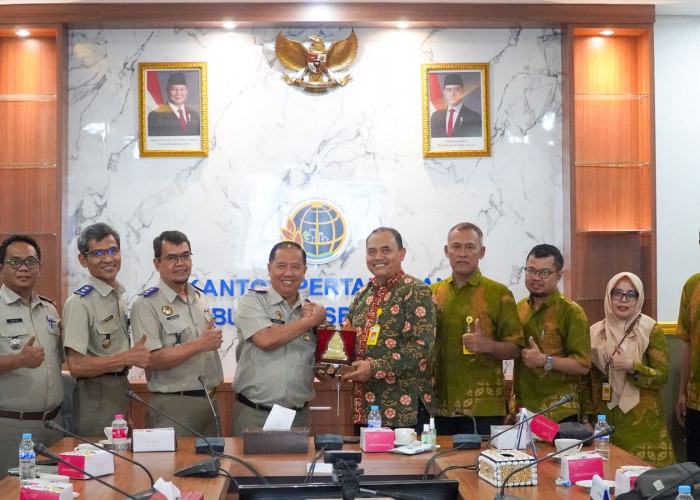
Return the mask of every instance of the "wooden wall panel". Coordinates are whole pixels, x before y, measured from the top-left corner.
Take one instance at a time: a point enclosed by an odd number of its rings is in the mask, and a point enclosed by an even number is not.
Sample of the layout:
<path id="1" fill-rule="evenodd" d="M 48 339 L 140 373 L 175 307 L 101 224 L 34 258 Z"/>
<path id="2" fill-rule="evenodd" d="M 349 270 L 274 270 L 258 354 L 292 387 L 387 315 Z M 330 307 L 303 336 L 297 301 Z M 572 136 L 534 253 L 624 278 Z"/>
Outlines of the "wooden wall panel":
<path id="1" fill-rule="evenodd" d="M 2 101 L 0 96 L 0 158 L 0 164 L 48 164 L 55 165 L 57 157 L 57 129 L 56 124 L 57 112 L 55 99 L 47 101 Z"/>
<path id="2" fill-rule="evenodd" d="M 2 75 L 0 79 L 0 95 L 13 94 L 56 94 L 56 57 L 55 38 L 43 37 L 36 38 L 2 37 L 0 41 L 0 68 L 2 68 Z"/>
<path id="3" fill-rule="evenodd" d="M 0 169 L 0 175 L 3 181 L 0 189 L 3 194 L 0 198 L 0 211 L 3 215 L 0 219 L 0 232 L 5 233 L 23 232 L 36 233 L 57 233 L 56 222 L 60 215 L 56 213 L 57 209 L 54 196 L 57 179 L 56 169 L 50 168 L 41 169 L 17 168 L 15 169 Z"/>

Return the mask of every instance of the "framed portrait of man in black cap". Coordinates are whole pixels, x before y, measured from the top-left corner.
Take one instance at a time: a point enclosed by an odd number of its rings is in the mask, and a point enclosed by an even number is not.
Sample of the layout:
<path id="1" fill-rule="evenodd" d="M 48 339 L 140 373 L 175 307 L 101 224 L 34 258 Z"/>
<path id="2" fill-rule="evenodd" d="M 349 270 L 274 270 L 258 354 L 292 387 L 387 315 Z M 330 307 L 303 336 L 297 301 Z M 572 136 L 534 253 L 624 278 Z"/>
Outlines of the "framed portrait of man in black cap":
<path id="1" fill-rule="evenodd" d="M 139 63 L 139 96 L 140 150 L 141 156 L 208 156 L 208 128 L 206 79 L 206 63 Z"/>
<path id="2" fill-rule="evenodd" d="M 454 63 L 452 64 L 422 64 L 423 118 L 423 147 L 424 157 L 476 156 L 490 156 L 489 88 L 488 63 Z"/>

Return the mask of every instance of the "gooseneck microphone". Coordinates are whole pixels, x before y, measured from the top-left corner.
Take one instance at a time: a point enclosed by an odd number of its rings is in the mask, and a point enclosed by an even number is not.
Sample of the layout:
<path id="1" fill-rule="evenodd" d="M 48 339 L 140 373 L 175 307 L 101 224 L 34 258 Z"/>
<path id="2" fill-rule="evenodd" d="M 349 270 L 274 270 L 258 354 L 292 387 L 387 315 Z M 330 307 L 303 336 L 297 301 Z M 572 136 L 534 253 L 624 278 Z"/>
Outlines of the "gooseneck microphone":
<path id="1" fill-rule="evenodd" d="M 69 467 L 100 483 L 124 496 L 129 499 L 136 500 L 140 500 L 137 496 L 129 494 L 113 485 L 108 483 L 78 467 L 54 453 L 42 444 L 35 444 L 33 448 L 36 454 L 48 457 Z M 148 497 L 140 497 L 143 498 L 150 498 Z"/>
<path id="2" fill-rule="evenodd" d="M 508 481 L 513 475 L 539 463 L 561 454 L 569 450 L 580 446 L 581 441 L 578 441 L 573 444 L 555 452 L 556 453 L 549 454 L 528 464 L 515 469 L 505 476 L 500 491 L 495 495 L 494 500 L 523 500 L 519 497 L 514 495 L 505 494 L 504 491 Z M 609 427 L 600 432 L 591 436 L 590 440 L 594 440 L 598 438 L 612 434 L 615 430 L 614 426 L 607 426 Z"/>
<path id="3" fill-rule="evenodd" d="M 211 444 L 211 446 L 216 452 L 221 453 L 224 451 L 225 446 L 223 438 L 221 436 L 221 426 L 219 417 L 214 407 L 213 402 L 210 396 L 205 383 L 205 377 L 199 374 L 198 379 L 205 393 L 205 395 L 210 406 L 215 421 L 217 432 L 217 437 L 209 437 L 204 440 L 198 438 L 195 443 L 195 448 L 198 453 L 207 453 L 208 444 Z"/>
<path id="4" fill-rule="evenodd" d="M 112 450 L 103 447 L 84 438 L 69 431 L 63 427 L 48 419 L 44 424 L 46 428 L 56 430 L 70 436 L 83 442 L 94 446 L 98 449 L 103 450 L 111 454 L 127 461 L 139 467 L 145 471 L 149 478 L 151 488 L 142 492 L 133 495 L 133 498 L 142 499 L 147 499 L 158 492 L 154 487 L 154 478 L 148 469 L 142 464 Z"/>
<path id="5" fill-rule="evenodd" d="M 144 400 L 130 390 L 125 393 L 128 397 L 146 406 L 150 409 L 163 416 L 205 441 L 209 447 L 211 459 L 195 463 L 174 473 L 175 476 L 184 477 L 217 477 L 219 473 L 220 461 L 216 456 L 215 451 L 210 441 L 200 433 L 165 413 Z"/>

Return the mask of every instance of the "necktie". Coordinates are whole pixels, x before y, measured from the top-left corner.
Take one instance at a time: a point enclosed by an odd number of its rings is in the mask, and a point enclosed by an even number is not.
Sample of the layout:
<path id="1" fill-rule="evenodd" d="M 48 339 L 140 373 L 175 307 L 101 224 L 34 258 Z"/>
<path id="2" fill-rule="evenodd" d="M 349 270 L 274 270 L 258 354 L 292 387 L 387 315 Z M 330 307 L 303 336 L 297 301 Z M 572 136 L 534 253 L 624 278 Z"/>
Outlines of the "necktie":
<path id="1" fill-rule="evenodd" d="M 187 127 L 187 123 L 186 123 L 182 108 L 180 108 L 178 109 L 179 115 L 179 120 L 182 127 L 183 131 L 186 131 Z"/>
<path id="2" fill-rule="evenodd" d="M 447 129 L 447 137 L 452 137 L 453 131 L 453 125 L 454 113 L 454 109 L 453 107 L 450 111 Z"/>

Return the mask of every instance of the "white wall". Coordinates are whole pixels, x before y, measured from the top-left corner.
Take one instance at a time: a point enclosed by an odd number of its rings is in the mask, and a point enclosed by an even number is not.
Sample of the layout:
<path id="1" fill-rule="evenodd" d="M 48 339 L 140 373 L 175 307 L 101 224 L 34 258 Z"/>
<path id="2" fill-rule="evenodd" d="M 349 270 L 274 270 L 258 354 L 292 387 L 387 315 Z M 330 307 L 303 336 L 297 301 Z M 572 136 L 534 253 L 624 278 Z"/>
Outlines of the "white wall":
<path id="1" fill-rule="evenodd" d="M 669 17 L 658 17 L 655 26 L 655 39 L 656 147 L 657 225 L 658 321 L 676 321 L 681 290 L 684 282 L 691 275 L 700 271 L 700 247 L 698 243 L 698 232 L 700 228 L 700 130 L 698 126 L 700 111 L 700 17 Z"/>

